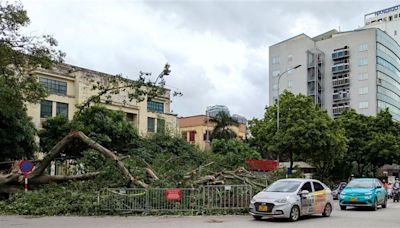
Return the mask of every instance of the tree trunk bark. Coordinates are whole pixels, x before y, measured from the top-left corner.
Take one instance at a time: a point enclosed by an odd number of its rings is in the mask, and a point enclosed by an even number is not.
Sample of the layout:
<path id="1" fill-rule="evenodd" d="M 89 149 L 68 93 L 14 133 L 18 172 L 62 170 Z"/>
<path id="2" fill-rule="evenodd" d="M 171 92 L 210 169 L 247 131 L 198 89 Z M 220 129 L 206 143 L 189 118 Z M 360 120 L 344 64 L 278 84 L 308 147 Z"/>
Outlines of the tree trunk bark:
<path id="1" fill-rule="evenodd" d="M 33 172 L 28 175 L 29 181 L 32 184 L 46 184 L 55 181 L 57 182 L 71 180 L 81 180 L 90 178 L 94 177 L 100 173 L 92 173 L 80 175 L 72 176 L 43 176 L 43 173 L 50 164 L 64 149 L 73 139 L 79 139 L 86 144 L 91 148 L 99 152 L 109 159 L 115 161 L 116 167 L 120 170 L 123 175 L 129 182 L 140 186 L 144 188 L 148 188 L 148 185 L 132 176 L 129 171 L 115 153 L 105 148 L 93 140 L 88 137 L 83 133 L 79 131 L 73 131 L 66 136 L 53 147 L 50 151 L 43 159 Z M 20 174 L 14 172 L 4 175 L 0 175 L 0 189 L 7 186 L 4 185 L 20 184 L 19 182 Z"/>

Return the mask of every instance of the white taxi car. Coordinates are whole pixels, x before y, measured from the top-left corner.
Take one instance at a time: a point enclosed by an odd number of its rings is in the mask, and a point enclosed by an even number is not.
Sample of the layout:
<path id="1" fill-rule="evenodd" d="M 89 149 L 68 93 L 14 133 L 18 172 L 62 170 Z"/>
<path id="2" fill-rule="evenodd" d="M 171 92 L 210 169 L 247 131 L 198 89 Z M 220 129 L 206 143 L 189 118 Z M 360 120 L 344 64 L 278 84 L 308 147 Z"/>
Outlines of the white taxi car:
<path id="1" fill-rule="evenodd" d="M 311 179 L 300 179 L 291 178 L 287 179 L 282 179 L 275 182 L 262 191 L 255 195 L 252 199 L 250 205 L 250 213 L 256 220 L 260 220 L 263 217 L 276 217 L 287 218 L 291 221 L 296 221 L 301 217 L 299 216 L 314 214 L 321 214 L 326 217 L 329 217 L 333 209 L 333 200 L 330 189 L 324 184 L 317 180 Z"/>

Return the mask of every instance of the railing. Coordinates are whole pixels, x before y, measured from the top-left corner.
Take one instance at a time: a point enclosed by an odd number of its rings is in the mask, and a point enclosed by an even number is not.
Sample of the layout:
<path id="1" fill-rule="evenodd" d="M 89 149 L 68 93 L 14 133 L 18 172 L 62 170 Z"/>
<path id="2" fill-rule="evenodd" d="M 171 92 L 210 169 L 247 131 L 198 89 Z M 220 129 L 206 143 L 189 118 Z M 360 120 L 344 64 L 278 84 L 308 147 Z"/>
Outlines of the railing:
<path id="1" fill-rule="evenodd" d="M 250 204 L 251 198 L 253 194 L 251 186 L 247 185 L 222 185 L 218 186 L 207 186 L 203 188 L 204 194 L 204 210 L 237 209 L 246 209 Z"/>
<path id="2" fill-rule="evenodd" d="M 336 52 L 332 53 L 332 59 L 334 60 L 342 58 L 349 57 L 349 50 L 347 49 L 341 49 L 343 50 L 334 51 Z"/>
<path id="3" fill-rule="evenodd" d="M 332 73 L 337 74 L 335 73 L 340 73 L 349 71 L 350 69 L 349 63 L 342 63 L 344 64 L 336 65 L 332 66 Z"/>
<path id="4" fill-rule="evenodd" d="M 198 188 L 180 188 L 176 189 L 158 188 L 151 188 L 147 189 L 141 188 L 108 188 L 100 190 L 98 197 L 98 203 L 101 210 L 110 211 L 139 212 L 149 213 L 166 211 L 170 212 L 179 211 L 186 211 L 202 213 L 209 210 L 227 209 L 232 210 L 247 209 L 250 203 L 251 197 L 253 196 L 252 187 L 248 185 L 211 185 Z"/>
<path id="5" fill-rule="evenodd" d="M 350 79 L 348 78 L 344 78 L 340 79 L 337 79 L 332 81 L 333 87 L 337 87 L 347 85 L 351 84 L 350 83 Z"/>

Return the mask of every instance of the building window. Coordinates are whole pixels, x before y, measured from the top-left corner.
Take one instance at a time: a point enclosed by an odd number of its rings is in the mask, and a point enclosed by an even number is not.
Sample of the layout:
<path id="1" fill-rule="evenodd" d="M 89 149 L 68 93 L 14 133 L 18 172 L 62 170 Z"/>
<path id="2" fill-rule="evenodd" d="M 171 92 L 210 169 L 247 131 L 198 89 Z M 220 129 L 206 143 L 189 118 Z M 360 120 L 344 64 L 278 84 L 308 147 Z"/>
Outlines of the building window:
<path id="1" fill-rule="evenodd" d="M 287 74 L 292 74 L 293 70 L 292 68 L 287 68 Z"/>
<path id="2" fill-rule="evenodd" d="M 368 58 L 364 57 L 363 58 L 359 58 L 358 65 L 359 66 L 363 66 L 368 65 Z"/>
<path id="3" fill-rule="evenodd" d="M 280 57 L 279 56 L 275 56 L 273 57 L 272 58 L 272 65 L 279 64 L 280 62 Z"/>
<path id="4" fill-rule="evenodd" d="M 203 136 L 203 140 L 206 141 L 208 141 L 211 137 L 211 131 L 210 130 L 206 130 L 206 131 Z"/>
<path id="5" fill-rule="evenodd" d="M 363 88 L 359 88 L 359 93 L 360 95 L 367 94 L 368 94 L 368 87 L 361 87 Z"/>
<path id="6" fill-rule="evenodd" d="M 157 119 L 157 133 L 165 133 L 165 120 L 163 119 Z"/>
<path id="7" fill-rule="evenodd" d="M 272 72 L 273 77 L 277 77 L 280 73 L 280 70 L 276 70 Z"/>
<path id="8" fill-rule="evenodd" d="M 368 101 L 363 101 L 365 102 L 360 102 L 359 105 L 359 109 L 367 109 L 368 107 Z"/>
<path id="9" fill-rule="evenodd" d="M 288 56 L 288 62 L 291 62 L 293 60 L 293 56 L 294 55 L 290 54 Z"/>
<path id="10" fill-rule="evenodd" d="M 278 89 L 278 85 L 277 84 L 273 84 L 273 88 L 272 86 L 273 90 L 277 90 Z"/>
<path id="11" fill-rule="evenodd" d="M 359 81 L 368 80 L 368 73 L 362 73 L 358 74 L 358 79 Z"/>
<path id="12" fill-rule="evenodd" d="M 67 95 L 67 83 L 63 81 L 56 80 L 44 78 L 40 78 L 39 80 L 42 85 L 48 90 L 52 93 L 64 95 Z"/>
<path id="13" fill-rule="evenodd" d="M 129 122 L 133 122 L 134 120 L 134 114 L 132 113 L 126 113 L 126 120 Z"/>
<path id="14" fill-rule="evenodd" d="M 397 30 L 394 30 L 394 36 L 397 36 Z"/>
<path id="15" fill-rule="evenodd" d="M 56 115 L 64 116 L 64 117 L 68 118 L 68 104 L 65 103 L 61 103 L 57 102 L 56 105 Z"/>
<path id="16" fill-rule="evenodd" d="M 42 100 L 41 103 L 40 113 L 40 117 L 43 118 L 51 117 L 52 115 L 52 101 L 44 100 Z"/>
<path id="17" fill-rule="evenodd" d="M 190 131 L 189 134 L 189 142 L 195 142 L 195 139 L 196 131 Z"/>
<path id="18" fill-rule="evenodd" d="M 157 112 L 163 113 L 164 111 L 164 103 L 160 102 L 150 101 L 148 101 L 147 105 L 147 109 L 148 111 Z"/>
<path id="19" fill-rule="evenodd" d="M 288 88 L 292 88 L 293 86 L 293 80 L 289 80 L 288 83 Z"/>
<path id="20" fill-rule="evenodd" d="M 368 51 L 368 44 L 361 44 L 359 47 L 359 52 L 366 51 Z"/>
<path id="21" fill-rule="evenodd" d="M 187 132 L 185 131 L 180 134 L 182 134 L 182 138 L 186 141 L 187 141 Z"/>
<path id="22" fill-rule="evenodd" d="M 155 132 L 155 118 L 148 117 L 147 120 L 147 131 L 150 132 Z"/>

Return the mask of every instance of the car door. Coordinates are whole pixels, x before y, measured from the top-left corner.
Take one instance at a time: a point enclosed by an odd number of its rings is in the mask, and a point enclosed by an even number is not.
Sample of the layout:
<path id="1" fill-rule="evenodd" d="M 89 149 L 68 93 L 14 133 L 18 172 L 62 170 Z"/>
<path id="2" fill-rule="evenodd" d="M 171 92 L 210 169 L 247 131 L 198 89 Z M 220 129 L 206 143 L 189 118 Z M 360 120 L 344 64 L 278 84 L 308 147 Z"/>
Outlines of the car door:
<path id="1" fill-rule="evenodd" d="M 314 197 L 313 208 L 313 213 L 322 213 L 328 200 L 329 199 L 327 194 L 328 194 L 325 188 L 322 184 L 317 181 L 313 181 L 314 193 L 313 192 Z"/>
<path id="2" fill-rule="evenodd" d="M 378 200 L 378 203 L 382 204 L 384 202 L 386 194 L 386 190 L 384 189 L 383 185 L 380 180 L 376 180 L 376 196 Z"/>
<path id="3" fill-rule="evenodd" d="M 299 193 L 300 194 L 301 206 L 301 214 L 303 215 L 307 215 L 313 213 L 313 204 L 314 198 L 313 193 L 313 189 L 310 181 L 306 181 L 302 186 Z M 301 193 L 304 190 L 306 190 L 310 192 L 306 195 L 301 195 Z"/>

